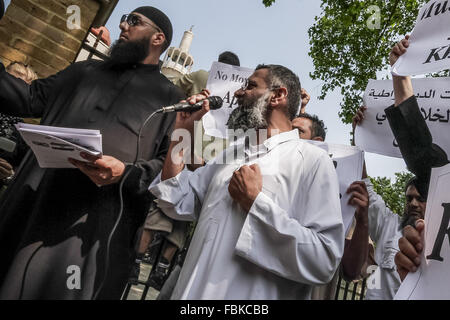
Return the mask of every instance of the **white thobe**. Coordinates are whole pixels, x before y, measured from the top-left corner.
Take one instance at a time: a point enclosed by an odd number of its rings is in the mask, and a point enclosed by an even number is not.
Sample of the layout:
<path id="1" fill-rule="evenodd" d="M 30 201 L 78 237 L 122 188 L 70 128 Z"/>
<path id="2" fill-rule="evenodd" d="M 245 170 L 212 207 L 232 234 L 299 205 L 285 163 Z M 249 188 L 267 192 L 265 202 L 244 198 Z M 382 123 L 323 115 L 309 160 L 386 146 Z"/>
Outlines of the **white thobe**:
<path id="1" fill-rule="evenodd" d="M 375 260 L 378 265 L 374 278 L 370 286 L 367 290 L 365 297 L 366 300 L 392 300 L 394 297 L 401 283 L 400 277 L 397 272 L 394 259 L 396 254 L 399 250 L 398 245 L 398 239 L 402 236 L 400 228 L 400 216 L 392 212 L 386 205 L 382 198 L 374 191 L 373 186 L 368 178 L 363 180 L 366 184 L 369 195 L 369 204 L 368 215 L 369 235 L 376 244 L 375 255 Z"/>
<path id="2" fill-rule="evenodd" d="M 263 144 L 245 149 L 242 145 L 237 147 L 238 155 L 245 154 L 245 165 L 256 163 L 260 166 L 264 185 L 247 214 L 237 202 L 233 201 L 228 191 L 228 186 L 233 172 L 243 165 L 242 159 L 220 164 L 221 157 L 194 172 L 184 170 L 176 176 L 161 182 L 159 176 L 150 187 L 150 191 L 158 198 L 159 205 L 166 214 L 175 219 L 191 220 L 199 218 L 180 276 L 171 299 L 310 299 L 312 286 L 329 282 L 338 266 L 343 253 L 344 241 L 344 230 L 340 208 L 338 180 L 333 164 L 327 153 L 319 148 L 299 139 L 297 129 L 270 137 Z M 233 146 L 223 152 L 226 157 L 233 154 Z"/>

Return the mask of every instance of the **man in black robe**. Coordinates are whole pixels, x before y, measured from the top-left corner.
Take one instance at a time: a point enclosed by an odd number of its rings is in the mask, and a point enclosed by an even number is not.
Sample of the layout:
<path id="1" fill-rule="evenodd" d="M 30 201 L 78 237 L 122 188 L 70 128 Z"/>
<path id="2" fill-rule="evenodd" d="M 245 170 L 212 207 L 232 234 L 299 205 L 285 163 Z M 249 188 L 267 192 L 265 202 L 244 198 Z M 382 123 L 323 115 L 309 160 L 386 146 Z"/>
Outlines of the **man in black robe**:
<path id="1" fill-rule="evenodd" d="M 100 130 L 103 138 L 103 155 L 101 159 L 85 156 L 86 162 L 70 160 L 75 169 L 41 169 L 31 151 L 27 154 L 10 186 L 0 202 L 0 241 L 2 248 L 0 263 L 0 299 L 119 299 L 127 280 L 133 256 L 132 244 L 136 230 L 143 223 L 150 201 L 147 187 L 161 169 L 168 147 L 168 135 L 174 120 L 173 114 L 156 115 L 139 133 L 144 120 L 158 108 L 178 102 L 183 94 L 160 73 L 158 64 L 160 55 L 169 46 L 172 35 L 172 25 L 164 13 L 152 7 L 140 7 L 122 18 L 120 38 L 111 50 L 111 59 L 105 62 L 89 61 L 74 64 L 54 76 L 35 81 L 29 86 L 20 80 L 8 75 L 0 62 L 0 112 L 23 117 L 42 117 L 42 125 Z"/>

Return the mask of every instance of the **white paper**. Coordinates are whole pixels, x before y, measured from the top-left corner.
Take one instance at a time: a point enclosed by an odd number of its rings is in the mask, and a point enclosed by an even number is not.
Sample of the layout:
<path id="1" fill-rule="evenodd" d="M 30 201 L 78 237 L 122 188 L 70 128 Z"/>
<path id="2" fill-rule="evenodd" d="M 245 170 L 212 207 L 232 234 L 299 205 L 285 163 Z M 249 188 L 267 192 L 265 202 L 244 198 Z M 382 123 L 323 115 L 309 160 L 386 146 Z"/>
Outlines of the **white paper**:
<path id="1" fill-rule="evenodd" d="M 361 181 L 363 167 L 364 155 L 363 151 L 360 148 L 351 146 L 335 144 L 331 144 L 324 142 L 310 140 L 307 141 L 327 151 L 334 163 L 338 177 L 339 183 L 340 197 L 342 216 L 346 234 L 347 233 L 353 219 L 355 211 L 355 207 L 348 204 L 350 197 L 351 196 L 345 192 L 353 181 Z"/>
<path id="2" fill-rule="evenodd" d="M 245 84 L 248 78 L 253 73 L 254 69 L 245 68 L 217 62 L 214 62 L 211 67 L 207 84 L 207 89 L 209 89 L 212 96 L 220 96 L 223 100 L 223 106 L 217 110 L 212 110 L 203 116 L 202 120 L 206 135 L 223 138 L 224 139 L 228 138 L 227 135 L 227 128 L 226 124 L 230 114 L 237 106 L 236 98 L 234 98 L 234 93 Z"/>
<path id="3" fill-rule="evenodd" d="M 437 235 L 442 223 L 444 214 L 444 209 L 443 204 L 450 204 L 450 194 L 448 191 L 450 188 L 450 164 L 442 167 L 432 169 L 429 192 L 427 200 L 427 206 L 425 214 L 424 248 L 419 269 L 414 273 L 409 273 L 400 287 L 395 297 L 398 300 L 425 300 L 429 299 L 434 300 L 446 300 L 450 299 L 450 251 L 449 236 L 445 235 L 440 249 L 437 255 L 443 259 L 443 261 L 430 258 L 437 239 Z M 445 229 L 446 233 L 449 226 L 446 224 Z"/>
<path id="4" fill-rule="evenodd" d="M 357 126 L 355 133 L 355 143 L 365 151 L 393 157 L 402 157 L 385 114 L 384 109 L 394 104 L 394 97 L 392 80 L 370 80 L 364 94 L 364 104 L 367 108 L 362 124 Z M 433 137 L 433 141 L 450 154 L 450 78 L 422 78 L 418 79 L 412 79 L 412 83 L 419 107 Z"/>
<path id="5" fill-rule="evenodd" d="M 422 6 L 418 15 L 415 26 L 410 37 L 410 45 L 406 53 L 399 58 L 392 68 L 392 73 L 403 76 L 424 74 L 428 73 L 441 71 L 450 68 L 450 36 L 449 32 L 450 26 L 450 6 L 448 1 L 439 1 L 433 0 Z"/>
<path id="6" fill-rule="evenodd" d="M 99 130 L 78 129 L 55 127 L 18 123 L 16 127 L 24 140 L 30 147 L 33 151 L 37 159 L 39 166 L 43 168 L 71 168 L 75 167 L 67 160 L 70 158 L 87 161 L 79 155 L 81 151 L 97 156 L 102 156 L 102 137 Z"/>

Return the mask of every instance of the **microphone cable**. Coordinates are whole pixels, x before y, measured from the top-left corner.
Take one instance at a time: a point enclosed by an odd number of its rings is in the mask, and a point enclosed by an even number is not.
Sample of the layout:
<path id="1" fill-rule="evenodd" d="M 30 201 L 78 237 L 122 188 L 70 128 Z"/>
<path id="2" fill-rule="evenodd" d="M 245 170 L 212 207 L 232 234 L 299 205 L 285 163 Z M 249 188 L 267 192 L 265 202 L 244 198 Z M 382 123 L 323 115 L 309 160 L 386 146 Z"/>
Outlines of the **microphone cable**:
<path id="1" fill-rule="evenodd" d="M 102 281 L 97 289 L 94 294 L 92 299 L 97 301 L 98 296 L 103 288 L 109 271 L 110 255 L 110 248 L 113 236 L 121 220 L 123 213 L 124 204 L 123 199 L 123 191 L 122 193 L 124 183 L 127 178 L 132 170 L 131 167 L 125 174 L 122 179 L 119 186 L 119 192 L 120 206 L 119 213 L 117 217 L 114 225 L 109 235 L 107 243 L 106 251 L 106 255 L 105 268 L 104 275 Z M 158 110 L 154 112 L 149 116 L 146 119 L 141 126 L 139 132 L 137 142 L 137 149 L 135 159 L 132 165 L 134 167 L 138 161 L 140 150 L 140 144 L 142 131 L 149 121 L 157 114 L 161 112 L 159 108 Z"/>

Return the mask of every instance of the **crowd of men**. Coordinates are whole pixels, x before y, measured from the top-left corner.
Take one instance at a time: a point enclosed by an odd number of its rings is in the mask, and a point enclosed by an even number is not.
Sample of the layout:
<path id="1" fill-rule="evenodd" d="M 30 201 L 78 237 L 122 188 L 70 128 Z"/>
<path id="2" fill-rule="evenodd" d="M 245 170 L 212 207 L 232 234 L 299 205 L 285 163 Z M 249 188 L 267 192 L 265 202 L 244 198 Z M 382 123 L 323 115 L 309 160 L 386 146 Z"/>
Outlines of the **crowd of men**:
<path id="1" fill-rule="evenodd" d="M 432 144 L 431 136 L 418 108 L 409 78 L 394 76 L 395 105 L 386 108 L 386 114 L 408 168 L 416 175 L 405 186 L 406 204 L 403 219 L 392 213 L 374 189 L 364 170 L 363 177 L 349 186 L 350 204 L 355 206 L 355 225 L 352 238 L 347 240 L 342 219 L 337 175 L 332 161 L 326 152 L 304 140 L 326 140 L 325 124 L 316 116 L 306 113 L 309 96 L 295 73 L 281 65 L 259 64 L 243 87 L 234 92 L 239 106 L 232 111 L 227 122 L 228 129 L 260 132 L 256 141 L 242 140 L 195 167 L 187 167 L 185 151 L 171 137 L 172 131 L 183 130 L 194 136 L 194 126 L 209 110 L 209 92 L 206 88 L 207 71 L 177 81 L 178 87 L 160 73 L 159 58 L 170 45 L 173 32 L 170 19 L 158 9 L 146 5 L 124 15 L 120 22 L 121 35 L 112 47 L 107 61 L 92 60 L 76 63 L 48 78 L 26 81 L 8 72 L 0 62 L 0 113 L 21 118 L 40 118 L 41 125 L 101 130 L 103 138 L 103 155 L 99 157 L 81 153 L 85 161 L 69 159 L 74 168 L 62 169 L 40 168 L 31 150 L 20 154 L 20 165 L 12 165 L 4 159 L 0 159 L 0 173 L 6 185 L 0 199 L 0 243 L 4 244 L 0 266 L 0 299 L 120 299 L 131 274 L 137 279 L 136 268 L 154 236 L 150 230 L 164 231 L 164 236 L 171 242 L 158 265 L 165 279 L 175 251 L 182 249 L 188 233 L 184 223 L 179 238 L 173 234 L 179 222 L 196 221 L 184 263 L 172 283 L 167 296 L 173 299 L 311 299 L 314 288 L 330 283 L 339 272 L 349 281 L 358 278 L 369 255 L 369 236 L 376 244 L 374 258 L 381 276 L 380 286 L 367 292 L 366 299 L 392 299 L 406 274 L 417 270 L 422 248 L 420 240 L 431 168 L 448 163 L 447 156 L 438 146 Z M 186 99 L 191 104 L 203 101 L 200 111 L 157 114 L 147 126 L 145 119 L 161 107 Z M 390 55 L 391 66 L 408 49 L 407 36 L 393 48 Z M 221 55 L 222 62 L 239 65 L 237 56 L 229 52 Z M 354 128 L 364 120 L 363 106 L 354 116 Z M 189 90 L 183 89 L 182 83 L 189 84 Z"/>

